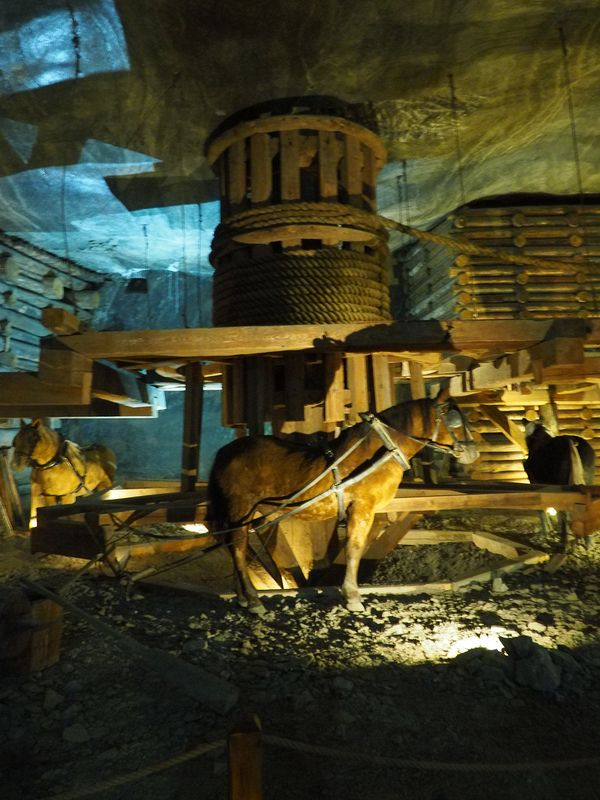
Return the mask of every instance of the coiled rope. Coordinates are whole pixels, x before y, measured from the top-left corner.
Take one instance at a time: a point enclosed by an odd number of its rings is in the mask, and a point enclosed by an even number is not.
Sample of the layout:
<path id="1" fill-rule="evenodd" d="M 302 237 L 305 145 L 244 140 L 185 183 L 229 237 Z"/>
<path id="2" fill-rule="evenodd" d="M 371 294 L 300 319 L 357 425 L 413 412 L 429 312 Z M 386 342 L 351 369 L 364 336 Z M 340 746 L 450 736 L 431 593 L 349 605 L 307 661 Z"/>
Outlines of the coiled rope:
<path id="1" fill-rule="evenodd" d="M 214 235 L 210 259 L 215 271 L 213 287 L 213 312 L 215 325 L 353 323 L 391 320 L 388 285 L 388 230 L 392 230 L 466 254 L 491 258 L 504 262 L 548 270 L 577 271 L 581 265 L 568 262 L 517 255 L 418 229 L 376 214 L 342 204 L 325 202 L 296 202 L 250 209 L 233 215 L 218 225 Z M 298 237 L 311 226 L 319 226 L 312 236 L 317 237 L 327 228 L 345 245 L 325 245 L 320 249 L 290 247 L 282 252 L 244 258 L 228 256 L 242 245 L 264 244 L 266 233 L 270 242 L 285 241 L 285 234 L 294 225 L 298 226 Z M 355 249 L 349 249 L 351 239 Z"/>
<path id="2" fill-rule="evenodd" d="M 376 215 L 343 204 L 297 202 L 247 210 L 231 216 L 216 228 L 210 259 L 215 269 L 213 288 L 213 317 L 216 325 L 341 323 L 389 321 L 391 317 L 389 305 L 387 231 Z M 293 225 L 298 226 L 298 237 L 319 238 L 326 228 L 341 241 L 352 240 L 356 247 L 325 245 L 321 248 L 296 247 L 243 260 L 228 260 L 227 255 L 237 246 L 265 243 L 265 233 L 272 242 L 283 241 Z M 308 234 L 308 226 L 318 226 L 318 230 Z"/>

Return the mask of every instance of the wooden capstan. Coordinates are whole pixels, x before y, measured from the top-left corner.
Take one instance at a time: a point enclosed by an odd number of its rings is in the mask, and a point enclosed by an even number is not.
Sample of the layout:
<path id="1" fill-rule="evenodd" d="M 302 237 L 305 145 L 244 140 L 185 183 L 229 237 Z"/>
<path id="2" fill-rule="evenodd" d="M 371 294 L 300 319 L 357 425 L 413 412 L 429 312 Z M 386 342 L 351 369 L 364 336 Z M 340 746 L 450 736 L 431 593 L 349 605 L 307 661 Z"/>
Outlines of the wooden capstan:
<path id="1" fill-rule="evenodd" d="M 215 271 L 213 285 L 213 323 L 218 326 L 289 325 L 293 324 L 374 323 L 390 321 L 388 280 L 389 256 L 386 231 L 375 212 L 377 175 L 385 161 L 385 148 L 375 133 L 360 124 L 337 115 L 314 113 L 263 114 L 224 127 L 208 142 L 207 157 L 220 180 L 221 219 L 212 243 L 211 262 Z M 356 420 L 358 412 L 394 403 L 388 365 L 378 358 L 330 353 L 322 356 L 292 352 L 284 356 L 237 358 L 224 371 L 223 424 L 248 427 L 252 433 L 262 432 L 265 420 L 271 422 L 276 433 L 334 430 L 337 425 Z"/>

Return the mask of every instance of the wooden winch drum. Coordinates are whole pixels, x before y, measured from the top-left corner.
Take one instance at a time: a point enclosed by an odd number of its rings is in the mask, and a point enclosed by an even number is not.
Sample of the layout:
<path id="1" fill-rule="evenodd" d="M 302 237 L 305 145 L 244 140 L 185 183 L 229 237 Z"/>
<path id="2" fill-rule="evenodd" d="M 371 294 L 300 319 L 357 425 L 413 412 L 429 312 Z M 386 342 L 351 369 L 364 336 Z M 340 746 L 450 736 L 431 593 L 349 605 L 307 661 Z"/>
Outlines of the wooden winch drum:
<path id="1" fill-rule="evenodd" d="M 387 153 L 377 134 L 359 124 L 341 117 L 322 114 L 277 114 L 239 122 L 213 138 L 207 149 L 207 158 L 219 178 L 222 220 L 213 238 L 211 259 L 215 272 L 213 286 L 213 323 L 217 325 L 299 324 L 384 321 L 389 319 L 388 260 L 387 233 L 376 214 L 376 180 Z"/>

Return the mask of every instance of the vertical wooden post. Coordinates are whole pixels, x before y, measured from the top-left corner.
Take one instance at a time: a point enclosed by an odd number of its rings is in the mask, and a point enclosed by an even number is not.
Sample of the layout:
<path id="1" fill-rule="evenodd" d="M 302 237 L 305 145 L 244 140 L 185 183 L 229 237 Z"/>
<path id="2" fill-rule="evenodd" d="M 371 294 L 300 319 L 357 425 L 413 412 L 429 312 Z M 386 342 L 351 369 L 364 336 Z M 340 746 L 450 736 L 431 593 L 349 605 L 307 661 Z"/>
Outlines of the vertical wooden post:
<path id="1" fill-rule="evenodd" d="M 181 480 L 180 485 L 181 492 L 194 491 L 198 476 L 200 456 L 200 447 L 203 401 L 203 376 L 201 363 L 189 363 L 184 367 L 185 381 L 185 393 L 183 431 Z"/>
<path id="2" fill-rule="evenodd" d="M 255 716 L 238 724 L 230 733 L 228 739 L 229 785 L 229 800 L 262 800 L 263 796 L 262 785 L 262 737 L 260 721 Z"/>
<path id="3" fill-rule="evenodd" d="M 423 376 L 422 366 L 418 363 L 410 361 L 412 362 L 408 362 L 410 378 L 411 397 L 413 400 L 425 398 L 427 396 L 425 382 Z"/>

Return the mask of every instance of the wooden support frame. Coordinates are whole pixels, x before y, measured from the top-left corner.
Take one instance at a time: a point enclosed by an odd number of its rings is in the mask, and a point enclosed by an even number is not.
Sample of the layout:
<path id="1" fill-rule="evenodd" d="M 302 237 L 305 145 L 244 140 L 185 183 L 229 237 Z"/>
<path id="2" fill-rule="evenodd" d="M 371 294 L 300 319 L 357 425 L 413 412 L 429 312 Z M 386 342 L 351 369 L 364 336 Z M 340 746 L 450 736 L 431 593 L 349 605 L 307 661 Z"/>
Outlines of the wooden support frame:
<path id="1" fill-rule="evenodd" d="M 182 459 L 180 488 L 182 492 L 187 492 L 195 489 L 198 478 L 201 449 L 200 451 L 202 423 L 203 401 L 203 373 L 201 364 L 189 363 L 184 367 L 185 381 L 185 389 L 184 412 L 182 446 Z"/>

